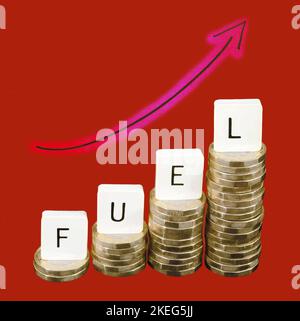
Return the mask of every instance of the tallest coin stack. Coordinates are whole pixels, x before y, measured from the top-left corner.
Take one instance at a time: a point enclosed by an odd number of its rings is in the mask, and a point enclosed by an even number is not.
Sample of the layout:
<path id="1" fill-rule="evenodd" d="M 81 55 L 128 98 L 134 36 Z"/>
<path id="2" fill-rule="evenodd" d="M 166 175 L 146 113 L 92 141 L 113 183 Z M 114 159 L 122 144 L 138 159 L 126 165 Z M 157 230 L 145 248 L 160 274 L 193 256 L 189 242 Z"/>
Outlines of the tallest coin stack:
<path id="1" fill-rule="evenodd" d="M 207 174 L 208 206 L 206 230 L 206 266 L 211 270 L 219 274 L 226 276 L 241 276 L 250 274 L 258 267 L 261 250 L 261 231 L 264 213 L 263 205 L 265 169 L 265 162 L 266 148 L 264 144 L 258 152 L 216 152 L 212 143 L 209 149 L 209 166 Z"/>

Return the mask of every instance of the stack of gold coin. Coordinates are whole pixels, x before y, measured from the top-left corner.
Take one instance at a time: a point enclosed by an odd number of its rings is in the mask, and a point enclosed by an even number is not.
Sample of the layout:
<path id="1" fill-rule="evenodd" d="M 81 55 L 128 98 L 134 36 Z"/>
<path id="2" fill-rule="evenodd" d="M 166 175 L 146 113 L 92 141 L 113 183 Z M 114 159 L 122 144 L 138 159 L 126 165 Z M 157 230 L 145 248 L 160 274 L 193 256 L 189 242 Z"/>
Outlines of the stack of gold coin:
<path id="1" fill-rule="evenodd" d="M 92 250 L 93 264 L 96 270 L 106 275 L 118 277 L 134 275 L 145 269 L 146 262 L 148 241 L 148 228 L 145 222 L 142 233 L 126 234 L 106 234 L 98 233 L 96 223 L 93 227 L 92 244 Z"/>
<path id="2" fill-rule="evenodd" d="M 149 253 L 149 263 L 152 268 L 164 274 L 174 276 L 181 276 L 193 273 L 202 265 L 202 250 L 203 246 L 202 237 L 203 215 L 205 206 L 206 198 L 203 192 L 201 199 L 189 200 L 171 201 L 159 200 L 155 198 L 155 192 L 153 188 L 150 194 L 150 204 L 149 227 L 150 240 Z"/>
<path id="3" fill-rule="evenodd" d="M 89 265 L 89 253 L 84 260 L 43 260 L 41 257 L 41 252 L 40 248 L 35 252 L 33 264 L 36 274 L 41 278 L 48 281 L 57 282 L 62 282 L 71 281 L 77 279 L 86 273 L 88 269 Z"/>
<path id="4" fill-rule="evenodd" d="M 264 189 L 264 180 L 266 172 L 265 164 L 266 148 L 264 144 L 258 152 L 216 152 L 212 143 L 209 148 L 209 166 L 207 174 L 208 205 L 206 228 L 206 266 L 211 270 L 219 274 L 226 276 L 242 276 L 250 274 L 257 269 L 261 252 L 261 231 L 264 213 L 263 203 Z"/>

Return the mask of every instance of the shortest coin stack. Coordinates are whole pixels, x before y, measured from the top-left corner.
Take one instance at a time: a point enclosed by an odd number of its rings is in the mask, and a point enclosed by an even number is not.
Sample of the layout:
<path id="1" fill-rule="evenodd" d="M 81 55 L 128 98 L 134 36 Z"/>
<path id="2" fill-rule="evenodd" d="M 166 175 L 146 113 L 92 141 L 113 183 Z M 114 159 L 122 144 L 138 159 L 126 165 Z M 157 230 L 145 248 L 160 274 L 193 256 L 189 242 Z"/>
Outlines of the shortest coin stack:
<path id="1" fill-rule="evenodd" d="M 264 144 L 259 152 L 216 152 L 211 144 L 209 151 L 209 167 L 207 175 L 208 202 L 209 206 L 207 214 L 206 235 L 206 266 L 214 272 L 226 276 L 244 276 L 249 274 L 257 269 L 261 252 L 261 231 L 264 214 L 263 201 L 264 191 L 265 161 L 266 148 Z"/>
<path id="2" fill-rule="evenodd" d="M 97 232 L 97 226 L 95 223 L 93 227 L 92 243 L 93 241 L 92 250 L 93 264 L 96 270 L 106 275 L 118 277 L 134 275 L 145 269 L 146 262 L 148 239 L 148 228 L 145 222 L 142 233 L 128 234 L 103 234 Z"/>
<path id="3" fill-rule="evenodd" d="M 173 201 L 159 200 L 155 198 L 155 192 L 153 189 L 150 194 L 150 204 L 149 227 L 150 238 L 149 257 L 149 263 L 152 268 L 164 274 L 172 276 L 182 276 L 194 273 L 202 265 L 202 250 L 203 246 L 202 237 L 203 215 L 206 199 L 204 192 L 201 198 L 202 199 Z"/>
<path id="4" fill-rule="evenodd" d="M 62 282 L 71 281 L 77 279 L 86 273 L 89 266 L 89 253 L 86 258 L 87 259 L 81 260 L 41 260 L 41 252 L 40 247 L 36 252 L 34 256 L 34 260 L 33 264 L 36 274 L 41 278 L 47 281 L 58 282 Z"/>

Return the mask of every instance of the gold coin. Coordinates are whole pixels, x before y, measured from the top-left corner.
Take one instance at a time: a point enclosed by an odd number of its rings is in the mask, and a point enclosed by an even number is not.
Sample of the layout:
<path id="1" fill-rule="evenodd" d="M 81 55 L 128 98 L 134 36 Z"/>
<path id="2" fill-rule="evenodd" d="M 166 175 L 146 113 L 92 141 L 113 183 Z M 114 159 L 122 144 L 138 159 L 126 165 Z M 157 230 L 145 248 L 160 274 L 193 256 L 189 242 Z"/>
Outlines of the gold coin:
<path id="1" fill-rule="evenodd" d="M 41 256 L 41 252 L 40 248 L 34 253 L 34 259 L 33 264 L 36 274 L 43 279 L 48 281 L 59 282 L 63 282 L 75 280 L 85 274 L 89 266 L 89 253 L 84 260 L 42 260 Z"/>
<path id="2" fill-rule="evenodd" d="M 150 213 L 151 213 L 157 217 L 158 217 L 163 220 L 169 221 L 177 223 L 188 222 L 193 221 L 199 219 L 203 219 L 204 213 L 204 207 L 202 211 L 195 214 L 187 215 L 179 216 L 181 215 L 172 215 L 165 213 L 157 211 L 153 206 L 150 206 Z"/>
<path id="3" fill-rule="evenodd" d="M 255 254 L 259 251 L 261 251 L 261 244 L 258 244 L 257 246 L 249 250 L 245 251 L 237 252 L 239 251 L 233 252 L 227 252 L 213 247 L 209 245 L 207 245 L 206 252 L 208 253 L 212 253 L 220 257 L 230 259 L 242 259 L 250 256 Z"/>
<path id="4" fill-rule="evenodd" d="M 118 249 L 113 249 L 105 247 L 102 246 L 96 243 L 93 243 L 93 248 L 96 253 L 99 252 L 104 253 L 102 254 L 110 255 L 121 256 L 130 255 L 133 253 L 144 250 L 147 248 L 147 243 L 146 241 L 136 246 L 130 247 L 132 248 Z"/>
<path id="5" fill-rule="evenodd" d="M 209 199 L 209 208 L 215 211 L 218 211 L 223 213 L 234 214 L 247 214 L 252 212 L 258 209 L 261 209 L 263 204 L 263 203 L 262 199 L 259 199 L 254 205 L 243 207 L 232 207 L 222 206 L 218 204 L 216 204 L 213 200 Z"/>
<path id="6" fill-rule="evenodd" d="M 167 214 L 174 217 L 179 215 L 179 217 L 192 215 L 200 213 L 204 207 L 206 202 L 206 198 L 203 192 L 200 199 L 185 200 L 159 200 L 155 198 L 155 191 L 153 188 L 150 194 L 150 207 L 151 211 L 163 213 Z"/>
<path id="7" fill-rule="evenodd" d="M 262 186 L 262 187 L 258 189 L 251 192 L 245 193 L 233 194 L 227 193 L 223 193 L 212 189 L 211 190 L 209 186 L 207 186 L 208 192 L 208 198 L 211 199 L 216 199 L 220 201 L 240 202 L 251 201 L 257 197 L 263 197 L 265 192 L 263 185 Z"/>
<path id="8" fill-rule="evenodd" d="M 261 252 L 260 248 L 259 248 L 256 253 L 253 254 L 247 257 L 241 258 L 226 258 L 219 256 L 208 250 L 206 251 L 206 255 L 211 259 L 216 262 L 222 264 L 235 265 L 239 265 L 248 264 L 256 260 L 260 257 Z"/>
<path id="9" fill-rule="evenodd" d="M 246 174 L 230 174 L 219 171 L 211 167 L 209 167 L 209 170 L 212 176 L 213 177 L 217 177 L 217 178 L 226 180 L 231 181 L 247 181 L 259 178 L 260 177 L 265 174 L 266 170 L 264 167 L 260 169 L 255 172 Z"/>
<path id="10" fill-rule="evenodd" d="M 109 260 L 114 262 L 119 262 L 122 264 L 115 264 L 118 265 L 123 265 L 122 263 L 124 263 L 127 261 L 131 262 L 140 258 L 145 257 L 146 257 L 146 248 L 144 248 L 136 252 L 133 252 L 129 254 L 117 255 L 113 255 L 101 252 L 102 251 L 95 251 L 94 247 L 92 250 L 92 255 L 96 257 L 100 260 L 100 257 L 104 264 L 104 261 L 102 260 Z"/>
<path id="11" fill-rule="evenodd" d="M 257 226 L 262 223 L 264 216 L 264 211 L 262 211 L 262 213 L 258 215 L 251 219 L 245 220 L 235 220 L 237 221 L 231 220 L 225 220 L 217 217 L 208 213 L 207 218 L 211 221 L 221 226 L 232 228 L 252 228 Z"/>
<path id="12" fill-rule="evenodd" d="M 258 267 L 259 264 L 256 265 L 256 266 L 246 269 L 242 271 L 232 272 L 225 272 L 222 270 L 215 267 L 211 266 L 210 265 L 206 263 L 206 267 L 213 272 L 219 275 L 227 277 L 240 277 L 249 275 L 255 271 Z"/>
<path id="13" fill-rule="evenodd" d="M 261 204 L 263 200 L 263 195 L 261 195 L 257 197 L 252 199 L 253 200 L 241 201 L 232 201 L 224 200 L 214 197 L 209 198 L 209 202 L 211 202 L 221 207 L 236 208 L 238 209 L 243 208 L 247 208 L 252 207 L 258 204 Z"/>
<path id="14" fill-rule="evenodd" d="M 205 258 L 206 264 L 210 266 L 221 270 L 225 272 L 241 272 L 245 270 L 253 268 L 258 265 L 259 261 L 257 258 L 250 263 L 238 265 L 230 265 L 216 262 L 207 256 Z"/>
<path id="15" fill-rule="evenodd" d="M 197 255 L 201 255 L 202 253 L 203 246 L 202 246 L 198 249 L 192 251 L 186 252 L 174 252 L 166 251 L 160 248 L 153 245 L 152 245 L 149 252 L 150 254 L 153 252 L 166 258 L 175 259 L 188 259 Z"/>
<path id="16" fill-rule="evenodd" d="M 98 233 L 97 230 L 97 224 L 95 223 L 93 227 L 93 243 L 107 248 L 116 249 L 124 249 L 139 245 L 144 244 L 147 238 L 148 232 L 148 228 L 146 223 L 144 223 L 143 231 L 141 233 L 127 234 L 108 234 Z"/>
<path id="17" fill-rule="evenodd" d="M 127 272 L 127 271 L 135 269 L 137 267 L 142 265 L 146 260 L 147 259 L 146 256 L 142 256 L 137 260 L 130 262 L 126 265 L 108 265 L 112 263 L 110 262 L 106 262 L 104 263 L 101 257 L 96 256 L 92 255 L 93 263 L 94 264 L 96 264 L 99 268 L 106 269 L 111 272 Z"/>
<path id="18" fill-rule="evenodd" d="M 149 258 L 149 259 L 153 259 L 157 262 L 162 264 L 173 265 L 182 265 L 190 263 L 200 264 L 200 258 L 202 257 L 202 253 L 197 253 L 197 255 L 193 256 L 195 257 L 178 259 L 163 257 L 165 256 L 160 255 L 157 253 L 151 250 L 150 249 Z"/>
<path id="19" fill-rule="evenodd" d="M 177 272 L 181 272 L 188 269 L 196 268 L 199 264 L 200 263 L 193 262 L 181 265 L 177 264 L 175 265 L 169 264 L 165 264 L 161 263 L 150 257 L 149 257 L 148 261 L 150 265 L 156 269 L 157 270 L 170 271 Z M 199 259 L 199 262 L 203 261 L 202 260 L 201 256 Z"/>
<path id="20" fill-rule="evenodd" d="M 263 201 L 264 194 L 260 195 L 258 195 L 258 196 L 250 200 L 238 201 L 231 201 L 225 200 L 215 197 L 209 197 L 208 199 L 214 203 L 220 206 L 232 208 L 241 208 L 253 206 Z"/>
<path id="21" fill-rule="evenodd" d="M 136 251 L 133 250 L 132 252 L 120 254 L 112 254 L 102 250 L 99 246 L 99 248 L 95 248 L 93 245 L 91 250 L 100 256 L 110 260 L 128 260 L 143 254 L 147 252 L 146 247 L 143 247 Z"/>
<path id="22" fill-rule="evenodd" d="M 202 255 L 202 248 L 201 248 L 197 251 L 195 251 L 190 253 L 170 252 L 162 251 L 158 248 L 152 247 L 149 252 L 149 257 L 155 257 L 154 255 L 150 255 L 153 253 L 163 257 L 169 260 L 173 260 L 173 263 L 171 264 L 175 264 L 174 261 L 178 260 L 182 260 L 182 262 L 186 262 L 186 263 L 195 261 L 195 259 L 192 259 L 193 257 L 197 255 L 198 257 Z M 170 262 L 159 260 L 159 258 L 156 258 L 159 262 L 168 264 L 172 262 Z"/>
<path id="23" fill-rule="evenodd" d="M 150 243 L 150 247 L 152 246 L 160 249 L 164 251 L 176 253 L 183 253 L 191 251 L 198 250 L 203 247 L 203 243 L 202 238 L 199 242 L 199 240 L 195 243 L 191 243 L 190 245 L 182 246 L 172 246 L 166 245 L 162 243 L 158 242 L 153 239 L 151 239 Z"/>
<path id="24" fill-rule="evenodd" d="M 243 242 L 239 244 L 227 244 L 221 243 L 221 241 L 213 237 L 208 238 L 207 236 L 206 240 L 207 247 L 213 248 L 220 251 L 231 253 L 238 253 L 252 250 L 252 249 L 256 248 L 261 245 L 261 239 L 259 234 L 257 237 L 252 240 L 248 242 Z"/>
<path id="25" fill-rule="evenodd" d="M 236 228 L 228 227 L 221 225 L 215 223 L 208 218 L 207 221 L 207 226 L 212 229 L 218 232 L 228 233 L 231 234 L 235 235 L 236 234 L 244 234 L 249 233 L 258 228 L 262 226 L 262 224 L 261 222 L 256 225 L 256 226 L 241 228 Z"/>
<path id="26" fill-rule="evenodd" d="M 192 228 L 186 229 L 175 229 L 163 227 L 156 223 L 150 218 L 149 219 L 149 229 L 159 235 L 163 238 L 166 238 L 176 240 L 180 240 L 188 238 L 194 237 L 201 234 L 202 232 L 202 228 L 203 224 L 202 223 L 197 225 Z"/>
<path id="27" fill-rule="evenodd" d="M 190 268 L 185 270 L 179 271 L 174 271 L 162 270 L 156 267 L 158 266 L 154 265 L 150 262 L 149 261 L 149 266 L 153 268 L 155 270 L 159 272 L 168 276 L 174 276 L 178 277 L 192 274 L 196 272 L 201 266 L 201 264 L 200 264 L 195 267 Z"/>
<path id="28" fill-rule="evenodd" d="M 163 244 L 164 244 L 167 246 L 188 246 L 192 244 L 196 243 L 202 240 L 202 233 L 193 237 L 182 239 L 179 240 L 166 238 L 159 235 L 154 231 L 153 230 L 149 230 L 151 239 Z"/>
<path id="29" fill-rule="evenodd" d="M 241 221 L 250 220 L 258 215 L 262 214 L 264 210 L 263 205 L 262 207 L 247 213 L 237 213 L 233 214 L 215 210 L 209 207 L 208 206 L 208 210 L 207 214 L 210 218 L 215 217 L 226 220 L 231 221 Z"/>
<path id="30" fill-rule="evenodd" d="M 222 200 L 233 201 L 233 202 L 238 201 L 244 201 L 251 200 L 256 197 L 264 195 L 265 189 L 263 183 L 259 188 L 249 192 L 243 193 L 232 193 L 234 194 L 221 192 L 212 188 L 209 184 L 207 184 L 208 196 L 210 198 L 217 198 Z"/>
<path id="31" fill-rule="evenodd" d="M 109 259 L 106 257 L 104 257 L 100 254 L 102 253 L 95 253 L 93 250 L 92 252 L 92 257 L 103 264 L 109 266 L 118 266 L 118 267 L 122 266 L 126 266 L 134 264 L 139 261 L 146 258 L 146 253 L 145 251 L 138 255 L 129 259 Z"/>
<path id="32" fill-rule="evenodd" d="M 135 275 L 144 270 L 146 266 L 146 262 L 144 262 L 141 266 L 135 267 L 137 268 L 130 270 L 132 271 L 124 272 L 112 272 L 105 270 L 107 269 L 101 269 L 103 268 L 99 266 L 94 264 L 94 267 L 96 271 L 100 272 L 105 275 L 115 277 L 124 277 L 131 276 Z"/>
<path id="33" fill-rule="evenodd" d="M 206 239 L 208 244 L 210 244 L 210 242 L 216 242 L 225 245 L 240 245 L 251 242 L 253 240 L 260 236 L 260 228 L 258 231 L 256 230 L 249 235 L 250 236 L 244 235 L 234 235 L 234 237 L 227 236 L 227 238 L 225 233 L 218 233 L 214 231 L 207 229 L 206 232 Z M 229 235 L 233 235 L 231 234 L 226 234 Z"/>
<path id="34" fill-rule="evenodd" d="M 100 260 L 99 260 L 95 257 L 93 257 L 93 263 L 99 270 L 104 271 L 115 273 L 120 273 L 129 272 L 143 265 L 145 261 L 145 258 L 143 258 L 138 261 L 134 263 L 129 265 L 119 266 L 113 266 L 107 265 L 102 263 L 102 259 Z"/>
<path id="35" fill-rule="evenodd" d="M 247 188 L 253 186 L 257 186 L 255 185 L 260 184 L 264 181 L 266 174 L 266 172 L 265 172 L 260 176 L 253 179 L 236 181 L 237 180 L 231 180 L 220 178 L 215 175 L 215 173 L 210 170 L 208 170 L 207 175 L 208 176 L 210 180 L 214 181 L 216 184 L 227 187 L 234 188 Z"/>
<path id="36" fill-rule="evenodd" d="M 38 266 L 34 264 L 34 267 L 36 275 L 42 279 L 51 282 L 67 282 L 75 280 L 86 274 L 86 273 L 88 269 L 86 268 L 83 269 L 72 275 L 68 276 L 57 276 L 45 274 L 41 272 L 38 270 Z"/>
<path id="37" fill-rule="evenodd" d="M 155 213 L 150 213 L 149 216 L 154 222 L 164 227 L 170 228 L 181 229 L 192 228 L 202 223 L 203 223 L 203 216 L 194 220 L 186 222 L 174 222 L 162 219 L 158 216 L 155 215 Z"/>
<path id="38" fill-rule="evenodd" d="M 224 166 L 217 163 L 210 159 L 208 161 L 209 168 L 211 168 L 223 173 L 234 174 L 232 175 L 241 174 L 249 174 L 254 173 L 261 169 L 265 167 L 265 160 L 255 165 L 243 167 L 236 167 Z"/>
<path id="39" fill-rule="evenodd" d="M 209 159 L 221 165 L 228 167 L 246 167 L 256 165 L 261 162 L 265 160 L 266 152 L 266 147 L 263 143 L 260 150 L 256 152 L 217 152 L 214 150 L 214 146 L 212 143 L 209 147 Z"/>
<path id="40" fill-rule="evenodd" d="M 231 240 L 242 240 L 246 241 L 247 240 L 251 240 L 257 236 L 260 232 L 261 230 L 261 226 L 260 226 L 253 230 L 252 231 L 239 234 L 236 234 L 218 231 L 214 229 L 211 225 L 207 224 L 206 227 L 206 231 L 214 236 L 222 239 Z"/>
<path id="41" fill-rule="evenodd" d="M 241 194 L 248 193 L 255 190 L 259 188 L 263 185 L 263 181 L 257 183 L 252 185 L 241 187 L 232 187 L 224 186 L 220 184 L 213 181 L 210 177 L 208 171 L 206 175 L 207 186 L 211 187 L 210 188 L 223 193 L 236 194 Z"/>

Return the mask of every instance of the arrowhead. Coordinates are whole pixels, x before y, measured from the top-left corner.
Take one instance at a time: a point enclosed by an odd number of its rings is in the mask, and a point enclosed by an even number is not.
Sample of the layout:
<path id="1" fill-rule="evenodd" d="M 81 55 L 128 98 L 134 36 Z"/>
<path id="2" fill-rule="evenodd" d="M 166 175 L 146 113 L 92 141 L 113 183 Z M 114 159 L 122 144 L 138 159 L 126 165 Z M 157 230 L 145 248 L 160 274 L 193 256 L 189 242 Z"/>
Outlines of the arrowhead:
<path id="1" fill-rule="evenodd" d="M 245 42 L 245 37 L 247 30 L 247 20 L 243 20 L 237 21 L 221 29 L 210 34 L 208 38 L 209 43 L 217 45 L 227 46 L 227 52 L 236 58 L 240 58 L 242 56 Z"/>

